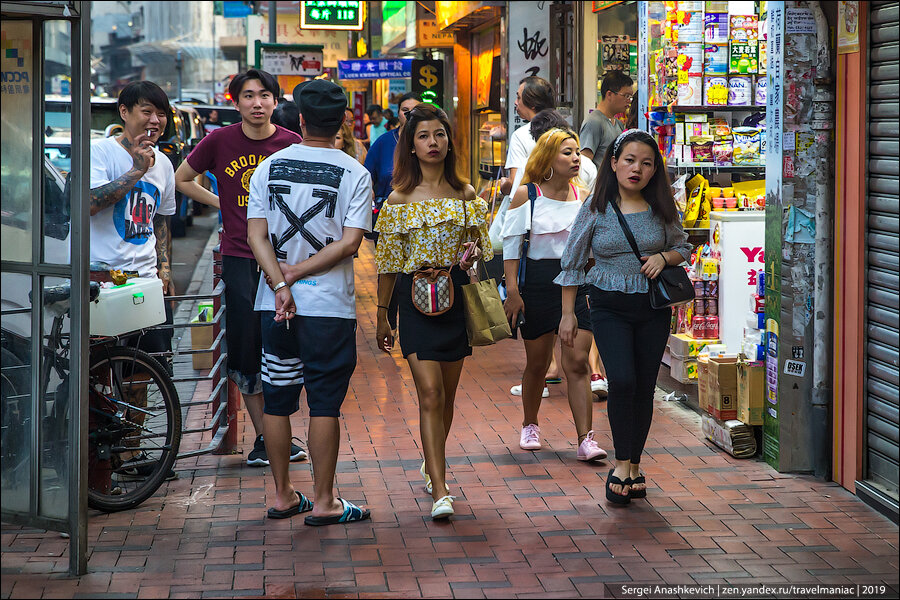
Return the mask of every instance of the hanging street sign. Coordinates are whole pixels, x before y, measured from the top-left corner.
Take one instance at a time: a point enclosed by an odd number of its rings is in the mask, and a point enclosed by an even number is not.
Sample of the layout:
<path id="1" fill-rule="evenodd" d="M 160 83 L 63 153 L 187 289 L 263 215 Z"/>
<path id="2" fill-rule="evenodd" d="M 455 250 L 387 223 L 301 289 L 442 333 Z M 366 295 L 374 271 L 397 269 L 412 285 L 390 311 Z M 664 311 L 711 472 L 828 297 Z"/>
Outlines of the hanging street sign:
<path id="1" fill-rule="evenodd" d="M 257 64 L 259 68 L 276 76 L 283 75 L 311 77 L 315 77 L 322 74 L 324 59 L 322 46 L 318 45 L 267 44 L 257 40 L 255 44 L 256 48 Z"/>
<path id="2" fill-rule="evenodd" d="M 338 79 L 350 80 L 363 79 L 384 79 L 407 78 L 411 77 L 413 59 L 406 58 L 402 59 L 366 59 L 338 61 Z"/>
<path id="3" fill-rule="evenodd" d="M 347 0 L 315 0 L 315 1 L 302 1 L 300 11 L 302 29 L 345 30 L 354 30 L 358 31 L 363 29 L 363 2 Z"/>

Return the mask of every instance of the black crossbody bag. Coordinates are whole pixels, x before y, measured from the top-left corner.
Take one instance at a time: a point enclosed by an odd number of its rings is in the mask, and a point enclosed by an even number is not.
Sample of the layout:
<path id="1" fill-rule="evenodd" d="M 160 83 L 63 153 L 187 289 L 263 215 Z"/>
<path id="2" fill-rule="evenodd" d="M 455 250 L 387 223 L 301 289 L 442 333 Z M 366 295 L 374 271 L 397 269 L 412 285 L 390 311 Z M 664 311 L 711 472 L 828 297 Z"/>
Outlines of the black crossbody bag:
<path id="1" fill-rule="evenodd" d="M 658 309 L 680 305 L 694 300 L 695 296 L 694 289 L 684 268 L 680 266 L 671 266 L 667 264 L 656 279 L 648 279 L 650 302 L 651 308 Z M 608 202 L 616 212 L 621 227 L 636 257 L 641 265 L 641 255 L 632 232 L 616 202 Z"/>

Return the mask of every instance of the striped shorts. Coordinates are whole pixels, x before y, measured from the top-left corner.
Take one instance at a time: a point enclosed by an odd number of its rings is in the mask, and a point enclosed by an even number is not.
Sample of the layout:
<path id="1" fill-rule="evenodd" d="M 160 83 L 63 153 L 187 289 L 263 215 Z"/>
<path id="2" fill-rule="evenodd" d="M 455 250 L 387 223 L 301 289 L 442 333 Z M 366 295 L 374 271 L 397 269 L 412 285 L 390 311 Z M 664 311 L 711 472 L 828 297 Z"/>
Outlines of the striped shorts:
<path id="1" fill-rule="evenodd" d="M 340 417 L 340 409 L 348 390 L 351 377 L 356 365 L 356 320 L 328 317 L 312 317 L 297 315 L 288 322 L 274 322 L 274 311 L 261 311 L 262 352 L 261 367 L 265 415 L 288 416 L 298 411 L 301 391 L 305 388 L 311 417 Z"/>

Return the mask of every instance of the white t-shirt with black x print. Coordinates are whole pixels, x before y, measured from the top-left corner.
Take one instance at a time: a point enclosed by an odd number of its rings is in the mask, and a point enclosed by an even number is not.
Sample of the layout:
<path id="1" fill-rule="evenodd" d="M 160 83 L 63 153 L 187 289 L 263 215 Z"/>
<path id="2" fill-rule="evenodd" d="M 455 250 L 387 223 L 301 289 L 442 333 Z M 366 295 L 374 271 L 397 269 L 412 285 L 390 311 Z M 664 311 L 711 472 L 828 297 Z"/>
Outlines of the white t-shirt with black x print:
<path id="1" fill-rule="evenodd" d="M 279 261 L 296 264 L 314 255 L 328 244 L 341 238 L 344 226 L 371 231 L 372 182 L 370 174 L 359 162 L 340 150 L 295 144 L 271 155 L 258 166 L 251 178 L 247 219 L 262 218 L 267 220 L 269 236 Z M 327 271 L 304 278 L 293 284 L 291 290 L 299 315 L 356 319 L 353 257 L 348 257 Z M 275 297 L 264 278 L 260 278 L 254 309 L 258 311 L 275 311 Z"/>

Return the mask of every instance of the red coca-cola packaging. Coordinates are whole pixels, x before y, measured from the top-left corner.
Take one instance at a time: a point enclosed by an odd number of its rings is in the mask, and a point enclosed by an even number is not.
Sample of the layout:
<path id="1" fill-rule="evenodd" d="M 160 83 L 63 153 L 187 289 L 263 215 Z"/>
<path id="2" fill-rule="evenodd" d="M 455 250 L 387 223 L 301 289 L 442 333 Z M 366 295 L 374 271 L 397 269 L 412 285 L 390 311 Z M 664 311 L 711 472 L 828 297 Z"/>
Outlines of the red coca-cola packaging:
<path id="1" fill-rule="evenodd" d="M 717 339 L 719 336 L 719 317 L 716 315 L 710 315 L 705 317 L 705 329 L 706 335 L 705 339 Z"/>
<path id="2" fill-rule="evenodd" d="M 695 339 L 707 339 L 706 324 L 706 317 L 699 315 L 695 315 L 692 320 L 692 329 L 691 336 Z"/>

